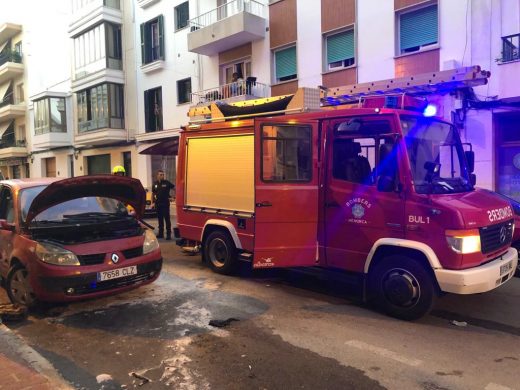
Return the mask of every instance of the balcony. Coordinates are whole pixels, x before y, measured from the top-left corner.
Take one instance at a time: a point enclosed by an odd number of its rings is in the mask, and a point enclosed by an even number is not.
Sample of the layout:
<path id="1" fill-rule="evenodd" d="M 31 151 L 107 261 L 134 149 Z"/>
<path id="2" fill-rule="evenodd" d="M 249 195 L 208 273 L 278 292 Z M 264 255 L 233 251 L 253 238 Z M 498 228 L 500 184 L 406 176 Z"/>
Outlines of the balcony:
<path id="1" fill-rule="evenodd" d="M 270 87 L 269 85 L 256 82 L 256 78 L 249 78 L 244 81 L 239 81 L 222 85 L 221 86 L 192 93 L 191 96 L 191 101 L 192 105 L 201 105 L 210 103 L 214 101 L 224 101 L 228 103 L 239 101 L 268 97 L 270 93 Z"/>
<path id="2" fill-rule="evenodd" d="M 201 15 L 189 21 L 190 31 L 188 34 L 188 51 L 209 56 L 214 55 L 218 53 L 265 37 L 267 23 L 266 18 L 267 11 L 266 5 L 254 0 L 233 0 L 215 9 Z"/>
<path id="3" fill-rule="evenodd" d="M 7 23 L 3 23 L 5 24 L 0 25 L 0 45 L 22 32 L 22 26 L 17 24 Z"/>
<path id="4" fill-rule="evenodd" d="M 48 149 L 69 146 L 72 144 L 71 139 L 71 134 L 64 132 L 48 132 L 40 134 L 34 135 L 32 143 L 35 149 Z"/>
<path id="5" fill-rule="evenodd" d="M 28 153 L 25 140 L 10 140 L 8 141 L 0 141 L 0 159 L 13 158 L 26 158 Z"/>
<path id="6" fill-rule="evenodd" d="M 24 72 L 24 66 L 22 63 L 22 58 L 20 54 L 16 52 L 9 52 L 1 56 L 0 57 L 0 85 L 8 80 L 23 76 Z"/>
<path id="7" fill-rule="evenodd" d="M 105 145 L 123 141 L 127 141 L 128 133 L 126 129 L 122 128 L 115 128 L 118 127 L 123 127 L 120 119 L 111 118 L 112 123 L 110 125 L 107 118 L 100 118 L 78 123 L 78 132 L 75 137 L 75 146 L 94 146 Z"/>
<path id="8" fill-rule="evenodd" d="M 123 20 L 120 5 L 120 0 L 95 0 L 87 3 L 82 7 L 74 9 L 72 16 L 72 21 L 69 25 L 69 35 L 71 38 L 81 34 L 83 32 L 89 30 L 100 23 L 104 21 L 110 22 L 116 24 L 122 24 Z"/>
<path id="9" fill-rule="evenodd" d="M 24 117 L 26 112 L 26 103 L 13 99 L 11 95 L 10 97 L 6 97 L 3 101 L 0 101 L 0 122 L 11 120 L 15 119 L 19 117 Z"/>

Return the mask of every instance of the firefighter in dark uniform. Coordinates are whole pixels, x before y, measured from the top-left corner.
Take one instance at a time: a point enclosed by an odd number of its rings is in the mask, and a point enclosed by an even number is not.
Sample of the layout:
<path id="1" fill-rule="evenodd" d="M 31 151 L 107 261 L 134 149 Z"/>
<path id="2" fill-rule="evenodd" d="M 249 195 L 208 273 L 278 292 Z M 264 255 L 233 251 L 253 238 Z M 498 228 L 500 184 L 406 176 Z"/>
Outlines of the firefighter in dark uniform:
<path id="1" fill-rule="evenodd" d="M 174 184 L 165 179 L 165 175 L 164 171 L 160 170 L 157 173 L 157 179 L 154 183 L 152 188 L 153 200 L 157 213 L 158 221 L 158 238 L 164 238 L 164 233 L 166 233 L 166 239 L 171 241 L 171 232 L 170 209 L 170 191 L 175 188 Z M 166 232 L 164 229 L 166 226 Z"/>

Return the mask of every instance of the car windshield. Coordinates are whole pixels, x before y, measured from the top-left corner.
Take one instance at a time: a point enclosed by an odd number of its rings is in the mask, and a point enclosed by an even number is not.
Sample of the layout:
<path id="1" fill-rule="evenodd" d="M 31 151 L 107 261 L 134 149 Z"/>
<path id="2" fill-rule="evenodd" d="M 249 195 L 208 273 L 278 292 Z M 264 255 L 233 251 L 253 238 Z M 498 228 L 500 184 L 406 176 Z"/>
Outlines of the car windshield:
<path id="1" fill-rule="evenodd" d="M 449 124 L 428 118 L 408 116 L 401 116 L 401 124 L 406 144 L 414 186 L 417 193 L 447 193 L 466 192 L 474 190 L 470 180 L 461 142 L 455 129 Z"/>
<path id="2" fill-rule="evenodd" d="M 34 221 L 56 222 L 84 220 L 84 219 L 95 220 L 101 217 L 104 218 L 119 218 L 128 216 L 127 210 L 123 203 L 115 199 L 103 197 L 83 197 L 64 202 L 53 206 L 45 210 L 36 216 Z M 30 207 L 34 199 L 47 186 L 39 186 L 25 189 L 20 192 L 22 219 L 25 220 Z"/>

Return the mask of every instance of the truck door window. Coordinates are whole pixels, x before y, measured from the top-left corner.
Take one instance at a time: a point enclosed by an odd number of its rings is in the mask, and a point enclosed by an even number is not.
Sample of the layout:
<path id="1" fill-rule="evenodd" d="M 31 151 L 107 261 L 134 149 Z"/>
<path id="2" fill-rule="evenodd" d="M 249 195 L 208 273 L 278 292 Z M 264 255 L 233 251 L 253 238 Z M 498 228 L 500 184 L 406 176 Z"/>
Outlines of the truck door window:
<path id="1" fill-rule="evenodd" d="M 392 137 L 381 138 L 377 137 L 346 139 L 339 138 L 334 141 L 333 148 L 333 177 L 341 180 L 368 185 L 375 185 L 382 176 L 390 180 L 396 180 L 397 174 L 397 160 L 394 148 L 394 142 Z"/>
<path id="2" fill-rule="evenodd" d="M 265 125 L 262 129 L 262 178 L 264 181 L 283 182 L 306 182 L 312 180 L 312 157 L 311 144 L 312 128 L 309 126 L 283 126 Z"/>

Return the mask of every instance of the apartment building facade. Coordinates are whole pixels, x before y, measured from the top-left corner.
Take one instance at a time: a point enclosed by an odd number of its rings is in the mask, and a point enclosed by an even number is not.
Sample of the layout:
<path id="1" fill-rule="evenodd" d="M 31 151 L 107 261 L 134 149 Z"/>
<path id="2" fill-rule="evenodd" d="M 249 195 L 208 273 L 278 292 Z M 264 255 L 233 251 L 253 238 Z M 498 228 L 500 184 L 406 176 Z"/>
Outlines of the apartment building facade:
<path id="1" fill-rule="evenodd" d="M 59 0 L 52 7 L 33 4 L 33 12 L 55 22 L 44 26 L 41 18 L 20 19 L 19 26 L 6 25 L 0 32 L 0 49 L 16 53 L 17 42 L 23 41 L 22 64 L 12 61 L 0 65 L 0 91 L 3 100 L 14 95 L 14 102 L 0 107 L 0 129 L 3 137 L 14 135 L 14 146 L 0 149 L 0 168 L 5 176 L 67 176 L 109 172 L 113 165 L 125 165 L 129 174 L 140 179 L 145 187 L 150 187 L 157 169 L 164 169 L 171 180 L 175 178 L 175 154 L 180 127 L 186 123 L 188 107 L 217 100 L 233 101 L 292 93 L 299 87 L 335 86 L 401 77 L 477 64 L 493 74 L 488 85 L 474 88 L 474 94 L 435 97 L 442 116 L 458 123 L 464 141 L 471 143 L 476 154 L 477 185 L 520 198 L 520 140 L 518 103 L 520 98 L 519 70 L 520 0 L 270 0 Z M 154 145 L 163 140 L 169 141 L 169 150 L 153 150 Z M 20 98 L 27 101 L 25 110 Z"/>
<path id="2" fill-rule="evenodd" d="M 430 97 L 437 103 L 440 116 L 458 123 L 463 140 L 471 144 L 476 154 L 477 185 L 496 190 L 520 200 L 520 83 L 515 75 L 520 71 L 519 44 L 520 22 L 520 0 L 472 0 L 462 1 L 434 0 L 272 0 L 265 6 L 268 12 L 260 13 L 261 2 L 242 0 L 227 1 L 201 0 L 196 2 L 200 13 L 189 21 L 188 50 L 202 56 L 201 61 L 204 76 L 198 90 L 194 90 L 193 104 L 203 104 L 207 100 L 229 99 L 225 92 L 230 72 L 236 71 L 244 81 L 253 75 L 253 83 L 267 86 L 268 93 L 274 96 L 294 92 L 298 87 L 337 86 L 410 76 L 478 64 L 492 74 L 488 85 L 474 88 L 474 93 L 456 96 Z M 215 92 L 208 88 L 218 84 Z M 264 23 L 265 29 L 258 28 Z"/>
<path id="3" fill-rule="evenodd" d="M 14 178 L 27 177 L 29 173 L 27 163 L 28 150 L 26 140 L 26 125 L 27 121 L 26 114 L 25 67 L 25 60 L 23 52 L 23 29 L 21 25 L 12 23 L 2 23 L 0 27 L 0 171 L 3 178 Z"/>

